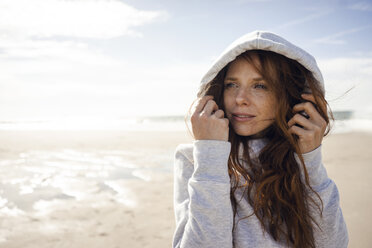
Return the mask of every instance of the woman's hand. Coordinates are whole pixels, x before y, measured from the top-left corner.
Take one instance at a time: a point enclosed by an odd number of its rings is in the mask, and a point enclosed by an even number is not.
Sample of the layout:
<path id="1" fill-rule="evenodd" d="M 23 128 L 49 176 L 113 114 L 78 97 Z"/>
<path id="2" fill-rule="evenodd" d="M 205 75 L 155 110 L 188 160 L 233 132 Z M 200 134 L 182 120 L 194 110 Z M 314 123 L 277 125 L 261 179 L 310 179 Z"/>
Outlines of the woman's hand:
<path id="1" fill-rule="evenodd" d="M 327 124 L 315 107 L 316 102 L 314 96 L 311 94 L 301 94 L 302 98 L 308 101 L 295 105 L 292 110 L 297 113 L 289 120 L 288 124 L 290 133 L 295 134 L 300 138 L 298 140 L 301 153 L 306 153 L 311 151 L 315 149 L 321 145 L 323 139 Z M 300 114 L 301 111 L 305 111 L 309 118 L 307 118 Z M 325 109 L 326 111 L 326 106 L 317 106 Z M 301 128 L 295 124 L 302 126 Z"/>
<path id="2" fill-rule="evenodd" d="M 194 109 L 191 115 L 192 130 L 195 140 L 219 140 L 228 141 L 229 127 L 229 122 L 227 118 L 224 118 L 224 114 L 223 110 L 218 109 L 217 103 L 213 100 L 213 96 L 204 96 L 198 100 Z"/>

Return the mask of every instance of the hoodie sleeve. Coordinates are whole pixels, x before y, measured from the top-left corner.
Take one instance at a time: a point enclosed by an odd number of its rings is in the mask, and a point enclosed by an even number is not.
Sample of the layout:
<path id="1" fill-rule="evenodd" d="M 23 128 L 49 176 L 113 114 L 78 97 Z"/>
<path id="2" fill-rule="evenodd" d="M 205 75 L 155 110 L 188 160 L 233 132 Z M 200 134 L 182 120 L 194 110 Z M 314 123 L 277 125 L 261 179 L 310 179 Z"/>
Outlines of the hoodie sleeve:
<path id="1" fill-rule="evenodd" d="M 202 247 L 205 248 L 218 246 L 222 248 L 232 248 L 232 240 L 233 215 L 230 197 L 230 178 L 228 174 L 228 159 L 231 147 L 229 142 L 212 140 L 196 140 L 193 145 L 181 145 L 177 147 L 175 155 L 174 182 L 174 204 L 176 223 L 176 228 L 173 239 L 173 247 L 192 248 Z"/>
<path id="2" fill-rule="evenodd" d="M 320 229 L 315 226 L 315 230 L 314 235 L 316 243 L 316 247 L 333 247 L 342 248 L 348 246 L 348 234 L 347 229 L 340 206 L 340 199 L 338 190 L 336 185 L 328 176 L 325 168 L 322 163 L 321 146 L 318 147 L 318 148 L 308 153 L 302 154 L 308 174 L 310 185 L 319 195 L 323 203 L 323 213 L 321 217 L 319 214 L 319 210 L 315 207 L 311 208 L 312 210 L 314 219 L 319 225 Z M 297 154 L 295 154 L 296 161 L 300 164 L 300 161 Z M 303 181 L 304 179 L 304 173 L 302 167 L 300 165 Z M 317 202 L 319 202 L 316 194 L 312 195 Z"/>

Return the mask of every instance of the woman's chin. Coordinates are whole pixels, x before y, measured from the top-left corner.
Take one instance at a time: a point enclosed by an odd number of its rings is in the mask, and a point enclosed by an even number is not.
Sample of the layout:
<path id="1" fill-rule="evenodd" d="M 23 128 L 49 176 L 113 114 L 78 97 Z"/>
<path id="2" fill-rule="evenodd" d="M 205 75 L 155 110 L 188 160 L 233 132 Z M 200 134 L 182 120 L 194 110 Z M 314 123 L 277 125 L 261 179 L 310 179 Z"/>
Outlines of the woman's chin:
<path id="1" fill-rule="evenodd" d="M 241 136 L 245 136 L 253 138 L 260 138 L 265 137 L 266 133 L 269 128 L 265 126 L 265 127 L 260 128 L 256 129 L 249 128 L 237 127 L 233 127 L 234 132 L 239 135 Z"/>
<path id="2" fill-rule="evenodd" d="M 233 128 L 235 133 L 241 136 L 251 136 L 256 134 L 259 132 L 256 132 L 253 130 L 242 128 L 238 128 L 240 127 L 236 128 L 235 127 Z"/>

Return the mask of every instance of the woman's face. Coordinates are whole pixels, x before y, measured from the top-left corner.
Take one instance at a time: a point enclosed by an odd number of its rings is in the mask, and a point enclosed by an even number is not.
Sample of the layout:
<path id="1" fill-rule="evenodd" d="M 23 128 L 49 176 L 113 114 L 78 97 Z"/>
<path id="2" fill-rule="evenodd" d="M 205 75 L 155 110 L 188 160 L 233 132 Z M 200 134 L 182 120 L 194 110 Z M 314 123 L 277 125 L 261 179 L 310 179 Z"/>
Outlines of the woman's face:
<path id="1" fill-rule="evenodd" d="M 277 103 L 274 93 L 268 82 L 264 81 L 262 77 L 248 61 L 242 58 L 239 58 L 232 62 L 229 67 L 224 82 L 224 106 L 226 115 L 236 133 L 242 136 L 246 136 L 257 135 L 271 125 L 274 121 L 276 103 Z"/>

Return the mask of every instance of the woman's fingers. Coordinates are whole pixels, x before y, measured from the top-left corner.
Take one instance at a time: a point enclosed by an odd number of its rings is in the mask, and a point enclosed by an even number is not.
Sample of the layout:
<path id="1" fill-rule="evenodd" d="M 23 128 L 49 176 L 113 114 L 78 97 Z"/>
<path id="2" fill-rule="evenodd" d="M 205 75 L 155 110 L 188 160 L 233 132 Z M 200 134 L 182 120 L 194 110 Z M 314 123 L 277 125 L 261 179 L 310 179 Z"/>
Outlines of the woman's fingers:
<path id="1" fill-rule="evenodd" d="M 312 102 L 305 102 L 297 104 L 293 108 L 293 112 L 297 113 L 298 112 L 305 111 L 307 115 L 308 115 L 311 120 L 317 120 L 322 119 L 321 115 L 319 113 Z"/>
<path id="2" fill-rule="evenodd" d="M 203 96 L 203 97 L 197 100 L 195 107 L 194 113 L 198 113 L 202 112 L 206 104 L 209 100 L 213 99 L 213 96 L 207 95 L 208 96 Z"/>
<path id="3" fill-rule="evenodd" d="M 314 128 L 314 124 L 308 119 L 302 115 L 300 114 L 296 114 L 289 120 L 288 125 L 290 127 L 291 127 L 296 124 L 297 124 L 301 125 L 304 129 L 309 130 L 313 128 Z"/>
<path id="4" fill-rule="evenodd" d="M 229 129 L 229 122 L 227 118 L 223 118 L 224 116 L 224 111 L 218 109 L 218 106 L 214 100 L 212 96 L 204 96 L 198 100 L 194 110 L 191 116 L 191 120 L 193 135 L 195 140 L 219 140 L 228 141 Z"/>
<path id="5" fill-rule="evenodd" d="M 218 118 L 224 118 L 224 111 L 220 109 L 218 110 L 213 114 Z"/>
<path id="6" fill-rule="evenodd" d="M 302 119 L 300 114 L 295 114 L 292 119 L 288 122 L 288 126 L 290 127 L 294 125 L 295 124 L 299 124 L 308 130 L 312 129 L 316 129 L 320 128 L 320 131 L 325 131 L 327 123 L 319 113 L 313 104 L 313 103 L 309 102 L 305 102 L 296 105 L 292 108 L 294 112 L 298 112 L 305 111 L 309 118 L 308 118 L 303 117 Z"/>
<path id="7" fill-rule="evenodd" d="M 209 116 L 213 115 L 213 114 L 219 118 L 223 117 L 224 115 L 222 109 L 221 111 L 219 111 L 218 115 L 215 115 L 215 112 L 219 110 L 218 107 L 218 106 L 214 100 L 212 100 L 213 98 L 213 96 L 211 96 L 207 95 L 197 100 L 196 103 L 193 113 L 193 115 L 200 115 Z M 222 115 L 221 116 L 221 112 L 222 110 Z"/>
<path id="8" fill-rule="evenodd" d="M 315 98 L 313 94 L 307 93 L 303 93 L 302 95 L 301 93 L 301 97 L 305 99 L 314 103 L 315 105 L 316 103 Z"/>
<path id="9" fill-rule="evenodd" d="M 305 137 L 309 137 L 309 139 L 312 134 L 312 132 L 304 129 L 295 125 L 289 128 L 289 132 L 303 138 Z"/>
<path id="10" fill-rule="evenodd" d="M 303 94 L 303 98 L 308 101 L 296 105 L 293 107 L 293 111 L 295 114 L 288 122 L 289 132 L 298 136 L 299 138 L 299 146 L 302 153 L 305 153 L 313 150 L 321 144 L 327 124 L 323 117 L 322 117 L 318 111 L 318 107 L 315 100 L 314 96 L 310 94 Z M 303 110 L 308 116 L 308 119 L 300 114 Z"/>
<path id="11" fill-rule="evenodd" d="M 204 109 L 202 110 L 201 115 L 204 115 L 209 116 L 213 114 L 214 112 L 218 110 L 218 107 L 214 100 L 208 100 L 206 104 L 205 105 Z"/>
<path id="12" fill-rule="evenodd" d="M 327 108 L 326 104 L 321 101 L 318 101 L 318 105 L 316 102 L 315 98 L 313 94 L 305 93 L 307 94 L 301 94 L 301 97 L 306 100 L 311 102 L 321 109 L 325 114 L 327 110 Z M 319 105 L 320 103 L 320 107 Z"/>

